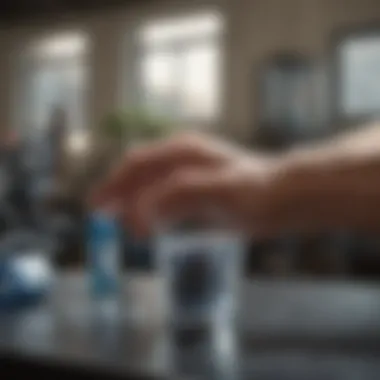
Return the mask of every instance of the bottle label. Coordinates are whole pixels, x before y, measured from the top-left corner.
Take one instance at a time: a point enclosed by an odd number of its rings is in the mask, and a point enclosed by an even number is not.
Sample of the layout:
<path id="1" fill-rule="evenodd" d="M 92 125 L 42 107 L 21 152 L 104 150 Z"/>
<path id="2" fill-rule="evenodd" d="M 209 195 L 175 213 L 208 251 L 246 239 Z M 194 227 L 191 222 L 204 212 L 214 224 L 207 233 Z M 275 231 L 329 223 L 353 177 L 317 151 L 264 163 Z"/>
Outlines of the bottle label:
<path id="1" fill-rule="evenodd" d="M 95 216 L 90 219 L 88 239 L 88 268 L 92 289 L 95 295 L 108 295 L 113 292 L 117 291 L 119 283 L 119 238 L 115 221 L 103 217 Z"/>

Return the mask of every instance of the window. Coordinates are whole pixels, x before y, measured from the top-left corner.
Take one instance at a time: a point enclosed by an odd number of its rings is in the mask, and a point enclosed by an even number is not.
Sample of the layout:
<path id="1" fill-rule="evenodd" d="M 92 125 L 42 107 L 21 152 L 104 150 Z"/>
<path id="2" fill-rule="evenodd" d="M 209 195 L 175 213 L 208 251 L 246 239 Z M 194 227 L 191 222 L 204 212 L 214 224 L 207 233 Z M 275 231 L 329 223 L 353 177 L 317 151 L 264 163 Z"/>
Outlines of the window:
<path id="1" fill-rule="evenodd" d="M 138 44 L 140 48 L 140 60 L 138 64 L 138 88 L 140 96 L 139 104 L 152 112 L 165 115 L 179 120 L 202 121 L 211 121 L 218 116 L 220 103 L 221 45 L 220 40 L 222 29 L 222 22 L 218 15 L 211 13 L 203 14 L 185 17 L 147 24 L 139 30 L 138 39 Z"/>
<path id="2" fill-rule="evenodd" d="M 85 98 L 87 70 L 86 64 L 87 40 L 82 34 L 74 33 L 65 33 L 36 41 L 27 48 L 22 57 L 21 85 L 19 91 L 16 108 L 24 111 L 20 114 L 16 122 L 22 130 L 37 132 L 45 131 L 49 125 L 54 109 L 59 108 L 66 114 L 68 127 L 72 130 L 81 130 L 85 124 Z"/>
<path id="3" fill-rule="evenodd" d="M 380 111 L 380 34 L 375 35 L 373 34 L 353 37 L 345 39 L 339 46 L 338 57 L 338 74 L 340 75 L 339 96 L 338 103 L 339 113 L 346 117 L 353 117 L 370 116 Z"/>

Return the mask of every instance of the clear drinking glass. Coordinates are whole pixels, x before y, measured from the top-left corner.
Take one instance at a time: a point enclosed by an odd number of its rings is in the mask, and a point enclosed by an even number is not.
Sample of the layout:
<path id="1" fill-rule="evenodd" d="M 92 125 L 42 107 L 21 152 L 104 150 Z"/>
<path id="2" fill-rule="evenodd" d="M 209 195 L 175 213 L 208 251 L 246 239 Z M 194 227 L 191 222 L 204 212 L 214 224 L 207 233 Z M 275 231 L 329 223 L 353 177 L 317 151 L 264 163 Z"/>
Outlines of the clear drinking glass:
<path id="1" fill-rule="evenodd" d="M 173 230 L 164 232 L 156 236 L 156 251 L 159 270 L 163 276 L 165 300 L 170 324 L 173 328 L 188 329 L 210 327 L 226 323 L 232 322 L 236 306 L 237 294 L 236 294 L 240 270 L 240 263 L 244 247 L 243 240 L 239 234 L 231 230 L 202 228 L 198 229 L 190 228 L 189 229 Z"/>

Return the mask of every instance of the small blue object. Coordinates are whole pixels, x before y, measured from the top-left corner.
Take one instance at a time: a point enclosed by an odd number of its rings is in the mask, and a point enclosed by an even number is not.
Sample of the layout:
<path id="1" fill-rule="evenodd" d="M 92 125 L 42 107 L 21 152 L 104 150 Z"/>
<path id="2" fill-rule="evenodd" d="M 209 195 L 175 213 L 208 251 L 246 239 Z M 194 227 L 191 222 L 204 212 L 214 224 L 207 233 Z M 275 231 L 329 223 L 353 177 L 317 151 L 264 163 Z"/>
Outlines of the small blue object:
<path id="1" fill-rule="evenodd" d="M 112 216 L 101 212 L 96 212 L 89 215 L 87 225 L 87 248 L 88 270 L 90 285 L 90 291 L 95 298 L 101 298 L 113 296 L 118 293 L 120 286 L 120 271 L 121 267 L 120 258 L 120 233 L 116 219 Z"/>
<path id="2" fill-rule="evenodd" d="M 43 254 L 33 253 L 26 255 L 14 253 L 15 255 L 0 259 L 0 311 L 6 311 L 17 310 L 25 307 L 34 305 L 43 300 L 50 293 L 52 282 L 54 277 L 52 268 L 48 260 Z"/>

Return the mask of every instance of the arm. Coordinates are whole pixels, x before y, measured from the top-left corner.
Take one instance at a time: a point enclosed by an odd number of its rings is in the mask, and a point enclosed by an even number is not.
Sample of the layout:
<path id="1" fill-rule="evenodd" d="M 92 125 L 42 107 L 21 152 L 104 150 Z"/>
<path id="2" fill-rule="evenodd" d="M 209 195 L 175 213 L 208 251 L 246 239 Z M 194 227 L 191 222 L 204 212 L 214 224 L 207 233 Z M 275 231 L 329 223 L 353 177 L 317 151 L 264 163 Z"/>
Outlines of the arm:
<path id="1" fill-rule="evenodd" d="M 324 144 L 297 149 L 281 157 L 276 169 L 282 175 L 277 175 L 277 184 L 284 200 L 284 207 L 289 214 L 287 223 L 292 227 L 313 230 L 336 228 L 352 228 L 367 231 L 380 231 L 380 125 L 373 125 L 366 129 L 345 135 Z M 293 209 L 289 213 L 289 208 Z"/>

